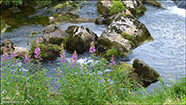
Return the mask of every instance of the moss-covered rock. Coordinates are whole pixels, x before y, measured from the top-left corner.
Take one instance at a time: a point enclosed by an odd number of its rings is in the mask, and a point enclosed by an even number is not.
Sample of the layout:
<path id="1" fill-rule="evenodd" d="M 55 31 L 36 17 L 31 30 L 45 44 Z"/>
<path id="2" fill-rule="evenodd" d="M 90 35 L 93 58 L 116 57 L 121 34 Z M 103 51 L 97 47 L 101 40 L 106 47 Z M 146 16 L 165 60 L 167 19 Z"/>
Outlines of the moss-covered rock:
<path id="1" fill-rule="evenodd" d="M 1 23 L 0 26 L 1 24 L 0 30 L 1 28 L 1 33 L 4 33 L 8 27 L 11 27 L 8 25 L 0 18 L 1 19 Z M 0 35 L 1 35 L 1 34 L 0 33 Z"/>
<path id="2" fill-rule="evenodd" d="M 33 31 L 35 32 L 32 32 L 29 36 L 33 37 L 38 35 L 39 33 L 37 31 Z"/>
<path id="3" fill-rule="evenodd" d="M 70 12 L 65 12 L 67 13 L 59 13 L 53 14 L 53 15 L 49 17 L 49 22 L 55 24 L 57 24 L 63 22 L 79 23 L 86 22 L 94 22 L 94 20 L 93 19 L 80 17 L 80 16 L 74 13 Z"/>
<path id="4" fill-rule="evenodd" d="M 132 66 L 133 65 L 126 64 L 125 62 L 122 62 L 118 63 L 118 64 L 115 69 L 115 70 L 110 72 L 112 78 L 112 75 L 117 74 L 118 77 L 122 84 L 123 82 L 124 84 L 129 86 L 129 83 L 132 84 L 135 83 L 134 87 L 135 85 L 135 87 L 139 87 L 139 85 L 135 84 L 138 83 L 142 86 L 143 86 L 143 82 L 139 76 L 135 71 L 134 73 L 134 70 Z M 126 82 L 130 82 L 128 83 Z M 116 72 L 118 73 L 115 73 Z"/>
<path id="5" fill-rule="evenodd" d="M 90 44 L 93 40 L 93 42 L 97 41 L 98 38 L 96 34 L 87 28 L 83 26 L 80 27 L 76 26 L 69 26 L 67 30 L 66 31 L 69 35 L 67 40 L 66 41 L 65 46 L 66 44 L 66 49 L 71 52 L 73 52 L 75 49 L 77 52 L 78 53 L 82 53 L 87 50 L 89 50 L 90 46 Z"/>
<path id="6" fill-rule="evenodd" d="M 57 5 L 53 7 L 52 12 L 55 13 L 60 13 L 71 12 L 75 12 L 82 8 L 83 6 L 80 5 L 76 3 L 70 3 L 67 1 L 60 4 L 57 4 Z"/>
<path id="7" fill-rule="evenodd" d="M 55 25 L 52 24 L 44 28 L 42 38 L 43 36 L 44 41 L 48 43 L 55 44 L 61 44 L 63 40 L 67 37 L 67 33 L 63 30 Z"/>
<path id="8" fill-rule="evenodd" d="M 135 68 L 135 71 L 139 76 L 144 83 L 144 85 L 148 85 L 147 86 L 152 83 L 154 83 L 158 81 L 158 77 L 159 79 L 161 77 L 159 73 L 157 72 L 152 68 L 148 65 L 146 64 L 142 61 L 138 59 L 135 59 L 133 62 L 133 68 Z"/>
<path id="9" fill-rule="evenodd" d="M 145 26 L 146 25 L 144 25 L 134 18 L 124 17 L 126 16 L 121 15 L 121 13 L 118 13 L 115 17 L 111 24 L 108 27 L 101 35 L 101 36 L 98 40 L 97 44 L 96 45 L 97 48 L 99 53 L 102 54 L 107 53 L 107 50 L 109 50 L 113 48 L 117 51 L 119 56 L 121 56 L 125 57 L 125 55 L 129 53 L 133 48 L 135 48 L 146 41 L 152 39 L 150 40 L 154 39 L 151 37 L 151 35 Z"/>
<path id="10" fill-rule="evenodd" d="M 58 56 L 59 58 L 60 45 L 54 44 L 48 44 L 44 43 L 46 44 L 42 43 L 36 43 L 36 41 L 33 41 L 31 45 L 30 53 L 31 57 L 31 58 L 36 59 L 34 58 L 35 52 L 34 54 L 35 48 L 37 48 L 38 45 L 41 50 L 41 55 L 42 61 L 49 61 L 57 59 Z"/>

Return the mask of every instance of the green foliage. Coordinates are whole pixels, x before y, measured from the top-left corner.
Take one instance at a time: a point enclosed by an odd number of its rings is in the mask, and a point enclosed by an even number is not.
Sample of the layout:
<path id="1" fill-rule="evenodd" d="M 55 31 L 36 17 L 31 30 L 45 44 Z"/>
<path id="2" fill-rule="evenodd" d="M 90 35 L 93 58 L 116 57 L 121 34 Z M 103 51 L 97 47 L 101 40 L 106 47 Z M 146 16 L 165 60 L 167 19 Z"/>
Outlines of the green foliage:
<path id="1" fill-rule="evenodd" d="M 48 79 L 44 76 L 46 76 L 46 70 L 44 69 L 40 70 L 35 73 L 27 71 L 22 71 L 21 66 L 17 66 L 19 65 L 15 62 L 10 61 L 12 60 L 6 60 L 2 67 L 1 66 L 2 71 L 1 84 L 1 100 L 5 103 L 7 102 L 23 104 L 41 104 L 50 102 L 49 91 L 49 84 L 50 79 Z M 12 63 L 15 63 L 15 66 L 9 66 L 7 65 L 12 65 Z M 33 63 L 32 65 L 29 66 L 33 66 Z"/>
<path id="2" fill-rule="evenodd" d="M 120 16 L 122 16 L 126 17 L 128 16 L 124 13 L 121 13 Z"/>
<path id="3" fill-rule="evenodd" d="M 3 4 L 9 6 L 11 4 L 16 6 L 21 5 L 22 5 L 23 1 L 24 0 L 3 0 L 2 3 L 5 3 Z M 52 0 L 34 0 L 31 2 L 34 2 L 38 4 L 44 4 L 44 5 L 52 3 Z"/>
<path id="4" fill-rule="evenodd" d="M 145 88 L 141 87 L 142 88 L 136 88 L 136 86 L 139 86 L 136 81 L 131 81 L 131 77 L 130 79 L 129 76 L 132 66 L 127 64 L 115 66 L 113 65 L 109 65 L 109 62 L 103 58 L 99 59 L 99 63 L 95 63 L 94 54 L 92 54 L 93 62 L 93 72 L 87 68 L 84 64 L 80 67 L 76 64 L 74 67 L 70 67 L 70 64 L 67 60 L 66 63 L 58 63 L 64 67 L 58 67 L 58 73 L 55 75 L 59 77 L 58 83 L 62 85 L 59 90 L 56 94 L 50 91 L 51 88 L 49 84 L 51 78 L 47 79 L 46 76 L 46 69 L 42 69 L 40 63 L 37 65 L 38 71 L 33 73 L 32 68 L 28 68 L 29 71 L 22 71 L 22 67 L 15 62 L 15 57 L 13 61 L 9 60 L 5 60 L 1 67 L 2 72 L 1 73 L 1 97 L 2 103 L 7 101 L 12 103 L 16 102 L 20 104 L 62 104 L 69 105 L 74 104 L 91 105 L 93 104 L 108 105 L 138 104 L 186 104 L 186 92 L 185 87 L 186 81 L 186 77 L 183 77 L 180 81 L 176 82 L 169 88 L 165 82 L 160 77 L 161 89 L 153 90 L 150 95 L 146 92 Z M 105 73 L 105 69 L 111 68 L 112 71 L 108 73 Z M 33 67 L 35 65 L 32 63 L 30 63 L 29 67 Z M 40 48 L 44 48 L 44 46 L 40 44 Z M 9 66 L 12 65 L 13 62 L 15 66 Z M 65 75 L 62 74 L 62 70 L 63 72 Z"/>
<path id="5" fill-rule="evenodd" d="M 116 49 L 114 48 L 112 48 L 108 50 L 107 51 L 105 55 L 109 58 L 113 55 L 111 54 L 114 54 L 114 56 L 118 56 L 119 55 Z"/>
<path id="6" fill-rule="evenodd" d="M 127 8 L 124 7 L 122 2 L 120 1 L 114 1 L 114 2 L 111 8 L 110 7 L 110 11 L 109 15 L 112 15 L 117 13 L 121 11 L 121 10 L 125 10 Z"/>

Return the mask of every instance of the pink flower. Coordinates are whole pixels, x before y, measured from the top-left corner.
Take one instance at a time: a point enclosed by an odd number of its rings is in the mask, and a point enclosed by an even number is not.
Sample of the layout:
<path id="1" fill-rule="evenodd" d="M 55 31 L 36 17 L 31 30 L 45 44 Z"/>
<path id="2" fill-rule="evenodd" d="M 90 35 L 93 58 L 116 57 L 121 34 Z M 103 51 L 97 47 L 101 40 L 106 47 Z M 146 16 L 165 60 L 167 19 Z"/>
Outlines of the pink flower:
<path id="1" fill-rule="evenodd" d="M 94 53 L 96 51 L 94 46 L 92 46 L 91 48 L 90 46 L 90 50 L 89 53 Z"/>
<path id="2" fill-rule="evenodd" d="M 115 65 L 116 67 L 116 64 L 114 60 L 114 54 L 112 54 L 111 61 L 112 62 L 111 65 Z"/>
<path id="3" fill-rule="evenodd" d="M 8 53 L 7 52 L 3 54 L 3 58 L 2 63 L 3 61 L 3 64 L 6 59 L 8 60 L 9 58 L 8 57 Z"/>
<path id="4" fill-rule="evenodd" d="M 10 58 L 12 61 L 13 59 L 16 55 L 16 53 L 14 51 L 13 53 L 11 49 L 10 52 L 11 55 Z"/>
<path id="5" fill-rule="evenodd" d="M 41 53 L 39 46 L 36 47 L 38 48 L 36 48 L 34 53 L 36 54 L 34 56 L 37 60 L 38 62 L 40 58 L 41 59 L 40 55 Z"/>
<path id="6" fill-rule="evenodd" d="M 29 57 L 30 59 L 30 55 L 26 54 L 25 57 L 25 61 L 23 62 L 28 63 L 30 62 Z"/>
<path id="7" fill-rule="evenodd" d="M 64 60 L 66 60 L 65 55 L 63 44 L 62 42 L 60 55 L 62 64 L 63 64 L 67 61 Z"/>

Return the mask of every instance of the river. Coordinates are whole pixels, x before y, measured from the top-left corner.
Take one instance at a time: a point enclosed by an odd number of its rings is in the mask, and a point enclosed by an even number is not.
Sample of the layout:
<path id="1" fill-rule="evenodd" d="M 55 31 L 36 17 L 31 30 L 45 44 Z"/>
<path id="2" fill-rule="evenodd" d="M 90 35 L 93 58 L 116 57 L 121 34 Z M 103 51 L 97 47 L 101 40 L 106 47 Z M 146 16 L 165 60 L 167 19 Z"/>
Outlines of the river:
<path id="1" fill-rule="evenodd" d="M 181 9 L 176 7 L 173 2 L 161 2 L 167 9 L 158 8 L 146 5 L 145 5 L 147 9 L 146 14 L 138 18 L 139 21 L 145 25 L 151 34 L 155 41 L 145 43 L 135 49 L 124 59 L 122 58 L 116 59 L 117 62 L 124 61 L 129 64 L 133 64 L 132 63 L 134 59 L 140 59 L 146 63 L 154 69 L 161 75 L 164 80 L 169 81 L 181 79 L 181 75 L 185 75 L 185 68 L 186 62 L 185 51 L 186 47 L 185 18 L 185 9 Z M 38 36 L 42 36 L 42 31 L 46 25 L 32 24 L 27 25 L 23 25 L 17 28 L 15 28 L 8 32 L 2 33 L 1 38 L 1 44 L 4 39 L 11 39 L 13 43 L 17 46 L 24 47 L 30 47 L 26 44 L 28 40 L 24 35 L 28 35 L 35 31 L 39 32 Z M 82 17 L 90 18 L 94 19 L 99 16 L 99 15 L 96 9 L 96 1 L 92 1 L 89 3 L 81 4 L 85 7 L 76 12 Z M 55 81 L 59 80 L 56 77 L 57 68 L 59 60 L 58 58 L 57 60 L 44 63 L 43 66 L 48 69 L 47 73 L 47 77 L 51 77 L 53 82 L 51 82 L 52 87 L 56 87 L 60 86 Z M 99 37 L 107 27 L 106 25 L 96 25 L 93 23 L 83 23 L 79 24 L 67 23 L 63 23 L 58 26 L 65 30 L 71 25 L 75 25 L 84 26 L 95 32 Z M 91 60 L 89 55 L 86 51 L 84 54 L 78 56 L 79 58 L 78 64 L 84 63 L 88 64 Z M 147 86 L 147 91 L 150 91 L 160 85 L 158 81 L 157 83 L 151 84 L 148 88 Z M 67 53 L 68 61 L 72 54 Z M 40 12 L 39 10 L 34 14 L 39 14 Z M 35 39 L 37 37 L 31 37 L 31 39 Z M 24 62 L 19 62 L 20 66 Z"/>

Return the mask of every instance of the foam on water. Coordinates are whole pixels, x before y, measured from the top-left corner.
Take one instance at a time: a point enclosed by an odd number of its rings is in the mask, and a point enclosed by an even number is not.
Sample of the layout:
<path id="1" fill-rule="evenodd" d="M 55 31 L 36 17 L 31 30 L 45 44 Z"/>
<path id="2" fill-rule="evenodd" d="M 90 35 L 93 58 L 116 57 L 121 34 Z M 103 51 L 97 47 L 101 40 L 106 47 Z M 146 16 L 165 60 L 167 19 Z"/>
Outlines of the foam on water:
<path id="1" fill-rule="evenodd" d="M 186 10 L 181 8 L 179 8 L 176 6 L 171 6 L 173 7 L 169 7 L 168 6 L 167 11 L 172 14 L 176 14 L 180 16 L 186 17 Z"/>

